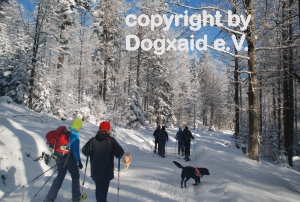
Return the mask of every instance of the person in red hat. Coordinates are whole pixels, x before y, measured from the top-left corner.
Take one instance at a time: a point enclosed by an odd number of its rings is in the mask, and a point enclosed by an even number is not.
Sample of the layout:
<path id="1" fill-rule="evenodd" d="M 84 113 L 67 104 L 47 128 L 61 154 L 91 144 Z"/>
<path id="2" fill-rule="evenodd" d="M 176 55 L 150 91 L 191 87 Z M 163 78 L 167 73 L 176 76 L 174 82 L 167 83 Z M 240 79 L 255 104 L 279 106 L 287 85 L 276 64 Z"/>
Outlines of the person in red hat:
<path id="1" fill-rule="evenodd" d="M 96 189 L 95 193 L 97 202 L 106 202 L 107 195 L 110 182 L 114 177 L 114 157 L 119 159 L 123 157 L 124 151 L 117 141 L 109 135 L 111 134 L 110 129 L 110 123 L 105 121 L 100 124 L 99 129 L 95 137 L 91 138 L 84 146 L 82 149 L 82 153 L 86 156 L 90 156 L 91 158 L 90 164 L 91 170 L 91 176 L 96 185 Z"/>

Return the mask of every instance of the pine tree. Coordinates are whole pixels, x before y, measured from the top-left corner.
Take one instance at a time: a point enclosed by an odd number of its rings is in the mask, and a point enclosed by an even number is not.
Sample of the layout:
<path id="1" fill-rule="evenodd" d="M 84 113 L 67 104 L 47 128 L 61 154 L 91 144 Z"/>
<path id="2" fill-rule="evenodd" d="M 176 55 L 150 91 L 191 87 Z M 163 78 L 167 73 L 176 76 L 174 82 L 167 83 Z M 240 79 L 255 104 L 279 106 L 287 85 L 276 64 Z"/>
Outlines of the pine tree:
<path id="1" fill-rule="evenodd" d="M 132 86 L 130 90 L 130 94 L 129 95 L 127 104 L 124 116 L 126 121 L 126 125 L 132 128 L 138 128 L 142 125 L 145 125 L 145 118 L 143 113 L 141 96 L 140 96 L 138 87 L 136 86 Z"/>

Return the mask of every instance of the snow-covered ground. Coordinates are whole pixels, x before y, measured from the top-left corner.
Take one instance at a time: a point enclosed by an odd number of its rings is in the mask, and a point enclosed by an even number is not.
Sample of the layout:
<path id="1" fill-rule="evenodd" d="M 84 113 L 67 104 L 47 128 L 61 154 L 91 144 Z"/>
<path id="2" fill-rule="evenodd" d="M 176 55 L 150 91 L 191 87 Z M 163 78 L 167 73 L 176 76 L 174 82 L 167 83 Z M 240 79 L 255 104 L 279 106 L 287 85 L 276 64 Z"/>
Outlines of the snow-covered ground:
<path id="1" fill-rule="evenodd" d="M 117 169 L 117 160 L 115 160 L 115 179 L 111 181 L 108 196 L 108 201 L 113 202 L 117 201 L 118 197 L 120 202 L 147 202 L 158 201 L 163 202 L 176 201 L 180 202 L 185 201 L 192 202 L 205 201 L 214 202 L 220 201 L 224 202 L 231 201 L 243 202 L 252 201 L 258 202 L 277 201 L 300 201 L 300 173 L 292 169 L 274 166 L 273 164 L 263 161 L 259 163 L 246 158 L 242 151 L 235 148 L 231 134 L 226 132 L 212 132 L 205 130 L 192 131 L 195 139 L 191 146 L 191 162 L 186 162 L 175 153 L 176 140 L 174 138 L 177 128 L 167 130 L 169 137 L 166 150 L 167 158 L 162 158 L 152 153 L 154 145 L 152 136 L 154 128 L 145 128 L 136 130 L 114 127 L 113 135 L 126 152 L 132 153 L 133 159 L 129 170 L 125 172 L 122 164 L 120 174 Z M 0 201 L 7 202 L 15 202 L 24 201 L 41 202 L 45 197 L 55 176 L 51 178 L 42 190 L 37 194 L 39 190 L 52 174 L 54 170 L 49 171 L 32 182 L 32 180 L 55 164 L 53 159 L 48 166 L 41 160 L 35 161 L 44 151 L 49 153 L 45 138 L 45 134 L 61 125 L 70 125 L 72 121 L 61 121 L 49 115 L 34 113 L 23 106 L 14 104 L 9 97 L 0 97 L 0 173 L 1 177 L 0 190 Z M 185 166 L 207 167 L 211 175 L 202 177 L 200 186 L 193 186 L 194 181 L 192 179 L 187 182 L 187 188 L 180 189 L 180 176 L 181 170 L 173 164 L 174 159 Z M 98 126 L 90 123 L 84 122 L 83 128 L 79 132 L 82 146 L 97 133 Z M 68 173 L 59 194 L 56 202 L 65 202 L 71 200 L 71 179 Z M 88 196 L 87 201 L 91 202 L 95 201 L 94 193 L 95 185 L 89 176 L 91 167 L 88 165 L 84 187 L 80 186 Z M 300 166 L 299 158 L 295 158 L 295 168 Z M 80 172 L 82 181 L 84 176 L 85 166 Z M 84 166 L 86 158 L 81 154 Z M 120 177 L 118 182 L 118 173 Z"/>

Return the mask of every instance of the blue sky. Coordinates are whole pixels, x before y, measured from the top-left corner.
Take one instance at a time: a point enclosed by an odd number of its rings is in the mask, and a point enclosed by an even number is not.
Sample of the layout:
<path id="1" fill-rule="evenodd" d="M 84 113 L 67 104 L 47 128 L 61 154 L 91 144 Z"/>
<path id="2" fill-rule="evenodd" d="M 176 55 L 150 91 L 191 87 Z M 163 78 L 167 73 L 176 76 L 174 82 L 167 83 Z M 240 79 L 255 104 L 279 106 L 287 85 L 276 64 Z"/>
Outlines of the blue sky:
<path id="1" fill-rule="evenodd" d="M 217 39 L 221 39 L 225 37 L 223 33 L 220 34 L 219 28 L 215 26 L 216 27 L 212 27 L 208 26 L 204 27 L 202 26 L 200 30 L 196 31 L 192 31 L 188 29 L 188 27 L 183 28 L 188 30 L 187 32 L 180 36 L 180 38 L 189 38 L 192 33 L 194 36 L 195 41 L 202 38 L 206 35 L 208 36 L 208 45 L 214 46 L 213 45 L 212 43 Z M 181 1 L 181 3 L 187 6 L 198 7 L 203 4 L 210 5 L 216 5 L 218 1 L 216 0 L 184 0 L 186 1 Z M 189 10 L 186 8 L 181 7 L 177 6 L 171 6 L 175 13 L 182 14 L 184 15 L 184 11 L 187 10 L 189 11 L 188 15 L 190 16 L 194 13 L 199 13 L 199 11 L 195 10 Z M 33 5 L 27 0 L 19 0 L 24 6 L 25 8 L 29 10 L 33 10 Z M 229 46 L 232 46 L 233 44 L 230 38 L 229 41 L 228 40 L 228 36 L 227 34 L 226 44 L 228 43 Z M 193 50 L 199 52 L 196 54 L 200 54 L 202 53 L 196 50 L 195 50 Z M 243 47 L 247 45 L 244 43 Z M 173 28 L 174 28 L 174 24 L 172 23 Z M 178 36 L 173 36 L 176 37 Z"/>

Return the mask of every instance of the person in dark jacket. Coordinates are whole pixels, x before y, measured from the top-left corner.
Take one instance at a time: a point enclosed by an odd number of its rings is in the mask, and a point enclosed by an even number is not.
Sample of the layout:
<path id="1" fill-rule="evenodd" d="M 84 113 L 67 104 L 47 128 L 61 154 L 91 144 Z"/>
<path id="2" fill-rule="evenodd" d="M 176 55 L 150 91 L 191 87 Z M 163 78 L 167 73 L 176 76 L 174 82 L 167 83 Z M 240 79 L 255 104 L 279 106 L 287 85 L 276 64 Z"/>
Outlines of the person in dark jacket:
<path id="1" fill-rule="evenodd" d="M 123 157 L 124 151 L 122 148 L 114 138 L 110 136 L 110 122 L 102 122 L 99 127 L 99 131 L 97 132 L 96 136 L 92 138 L 86 143 L 82 149 L 82 153 L 86 156 L 90 156 L 91 173 L 91 177 L 96 185 L 96 189 L 95 194 L 97 202 L 106 202 L 107 195 L 110 182 L 114 177 L 114 157 L 119 159 Z"/>
<path id="2" fill-rule="evenodd" d="M 71 131 L 70 138 L 70 142 L 66 148 L 69 150 L 68 155 L 62 155 L 54 154 L 58 157 L 56 159 L 56 163 L 58 174 L 54 180 L 44 202 L 54 202 L 57 197 L 59 190 L 61 187 L 65 177 L 68 170 L 71 175 L 72 181 L 72 202 L 79 202 L 81 198 L 80 187 L 80 178 L 79 169 L 82 169 L 83 166 L 81 162 L 79 146 L 79 137 L 78 132 L 82 126 L 82 119 L 76 118 L 72 123 L 69 129 Z"/>
<path id="3" fill-rule="evenodd" d="M 153 135 L 155 139 L 154 142 L 155 143 L 154 150 L 153 152 L 156 153 L 156 151 L 158 144 L 159 140 L 160 126 L 158 126 L 154 132 Z M 158 150 L 159 152 L 159 148 L 158 146 Z"/>
<path id="4" fill-rule="evenodd" d="M 184 156 L 184 145 L 182 137 L 182 128 L 180 125 L 179 130 L 176 134 L 175 138 L 178 142 L 178 153 L 180 156 L 180 151 L 182 152 L 182 156 Z"/>
<path id="5" fill-rule="evenodd" d="M 192 131 L 189 131 L 187 126 L 185 126 L 184 130 L 182 132 L 182 137 L 185 149 L 185 161 L 190 161 L 190 157 L 189 159 L 190 153 L 190 143 L 191 139 L 195 139 L 194 138 L 191 132 Z"/>
<path id="6" fill-rule="evenodd" d="M 159 150 L 160 157 L 161 155 L 163 159 L 165 156 L 165 149 L 166 141 L 168 141 L 168 134 L 165 130 L 165 126 L 162 126 L 162 128 L 159 134 L 159 146 L 160 152 Z"/>

